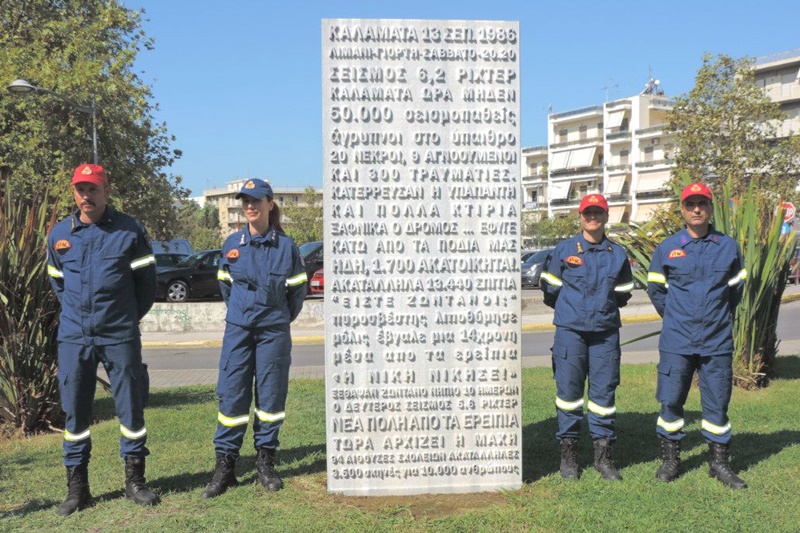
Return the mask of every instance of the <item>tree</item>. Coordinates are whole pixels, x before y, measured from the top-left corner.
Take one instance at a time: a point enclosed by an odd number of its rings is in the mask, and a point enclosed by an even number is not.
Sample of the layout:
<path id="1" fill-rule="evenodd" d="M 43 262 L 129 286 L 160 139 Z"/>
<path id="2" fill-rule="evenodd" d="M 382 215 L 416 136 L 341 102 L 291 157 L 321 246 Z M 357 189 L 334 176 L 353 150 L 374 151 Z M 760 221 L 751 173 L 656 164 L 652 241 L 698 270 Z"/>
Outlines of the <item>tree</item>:
<path id="1" fill-rule="evenodd" d="M 18 77 L 83 104 L 95 103 L 97 110 L 97 122 L 100 162 L 106 169 L 114 192 L 113 203 L 121 209 L 141 219 L 155 237 L 168 238 L 177 224 L 173 200 L 187 196 L 177 176 L 168 175 L 165 171 L 181 153 L 169 147 L 174 138 L 167 133 L 166 124 L 156 124 L 152 115 L 155 109 L 150 88 L 134 73 L 134 61 L 141 48 L 152 49 L 152 44 L 140 27 L 140 13 L 129 10 L 114 0 L 4 0 L 0 4 L 0 81 L 5 86 Z M 30 197 L 46 183 L 52 184 L 61 214 L 72 208 L 69 180 L 72 169 L 82 163 L 91 161 L 91 117 L 72 108 L 63 101 L 48 95 L 13 95 L 2 89 L 0 93 L 0 167 L 7 175 L 17 198 Z"/>
<path id="2" fill-rule="evenodd" d="M 189 240 L 194 250 L 200 250 L 220 248 L 223 241 L 219 220 L 219 212 L 215 206 L 208 204 L 202 207 L 193 201 L 187 199 L 179 206 L 179 218 L 181 222 L 175 236 Z"/>
<path id="3" fill-rule="evenodd" d="M 785 117 L 778 103 L 772 102 L 754 81 L 753 60 L 748 58 L 734 59 L 724 54 L 714 57 L 705 53 L 702 67 L 698 70 L 694 87 L 688 94 L 677 97 L 667 117 L 668 125 L 666 130 L 676 132 L 676 172 L 685 172 L 695 181 L 705 181 L 716 190 L 731 179 L 733 196 L 737 197 L 748 191 L 751 181 L 757 189 L 772 191 L 785 198 L 794 197 L 800 152 L 800 138 L 794 136 L 778 138 L 778 126 Z"/>
<path id="4" fill-rule="evenodd" d="M 523 213 L 522 220 L 522 229 L 521 233 L 524 246 L 541 248 L 544 247 L 553 246 L 564 239 L 577 234 L 580 229 L 580 224 L 577 216 L 573 216 L 550 218 L 543 218 L 536 220 L 534 213 Z"/>
<path id="5" fill-rule="evenodd" d="M 293 238 L 298 245 L 308 242 L 319 241 L 323 240 L 322 213 L 323 208 L 319 203 L 315 189 L 309 185 L 304 191 L 302 204 L 291 200 L 281 208 L 285 221 L 282 225 L 287 235 Z"/>

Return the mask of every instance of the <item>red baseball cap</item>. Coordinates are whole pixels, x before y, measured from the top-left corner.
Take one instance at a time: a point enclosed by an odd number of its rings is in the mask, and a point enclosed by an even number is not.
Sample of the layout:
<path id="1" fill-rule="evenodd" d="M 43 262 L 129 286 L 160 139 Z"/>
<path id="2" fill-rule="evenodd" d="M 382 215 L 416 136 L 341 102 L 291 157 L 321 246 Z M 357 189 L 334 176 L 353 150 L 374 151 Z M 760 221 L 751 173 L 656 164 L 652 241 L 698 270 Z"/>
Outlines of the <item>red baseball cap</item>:
<path id="1" fill-rule="evenodd" d="M 107 178 L 105 171 L 101 166 L 92 164 L 84 164 L 77 167 L 74 171 L 71 183 L 72 184 L 83 182 L 87 182 L 102 186 L 109 184 Z"/>
<path id="2" fill-rule="evenodd" d="M 684 188 L 681 195 L 681 201 L 683 202 L 686 198 L 690 196 L 697 195 L 703 196 L 709 199 L 712 199 L 712 192 L 708 186 L 703 183 L 697 182 L 689 185 Z"/>
<path id="3" fill-rule="evenodd" d="M 598 207 L 608 212 L 609 208 L 608 203 L 606 199 L 603 195 L 599 194 L 591 194 L 584 197 L 581 201 L 579 207 L 579 213 L 582 213 L 586 208 L 591 207 Z"/>

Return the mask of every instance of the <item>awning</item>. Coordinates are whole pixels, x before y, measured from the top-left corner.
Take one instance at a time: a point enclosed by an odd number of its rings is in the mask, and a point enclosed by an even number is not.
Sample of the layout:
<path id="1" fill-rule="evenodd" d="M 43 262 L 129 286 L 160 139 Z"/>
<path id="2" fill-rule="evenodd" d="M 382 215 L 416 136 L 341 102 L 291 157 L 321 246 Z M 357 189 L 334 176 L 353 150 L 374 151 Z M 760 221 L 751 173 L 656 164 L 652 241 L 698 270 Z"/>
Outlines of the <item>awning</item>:
<path id="1" fill-rule="evenodd" d="M 621 126 L 624 118 L 627 111 L 626 109 L 621 109 L 617 110 L 609 111 L 605 126 L 606 129 L 617 128 Z"/>
<path id="2" fill-rule="evenodd" d="M 572 152 L 567 163 L 567 168 L 582 168 L 591 166 L 598 146 L 591 146 L 589 147 L 580 148 L 569 151 Z"/>
<path id="3" fill-rule="evenodd" d="M 609 195 L 621 194 L 627 176 L 625 173 L 613 176 L 609 176 L 606 181 L 604 189 L 604 194 Z"/>
<path id="4" fill-rule="evenodd" d="M 647 173 L 639 173 L 638 182 L 635 189 L 640 192 L 645 191 L 654 191 L 665 188 L 666 183 L 670 177 L 670 170 L 664 170 L 660 171 Z"/>
<path id="5" fill-rule="evenodd" d="M 640 223 L 649 221 L 652 217 L 653 211 L 654 213 L 660 204 L 654 203 L 656 204 L 639 204 L 636 213 L 635 217 L 632 217 L 633 220 Z"/>
<path id="6" fill-rule="evenodd" d="M 626 210 L 626 206 L 612 206 L 609 210 L 609 223 L 621 223 Z"/>
<path id="7" fill-rule="evenodd" d="M 571 181 L 566 181 L 564 182 L 555 182 L 551 183 L 549 190 L 549 198 L 552 202 L 552 200 L 560 200 L 565 199 L 569 196 Z"/>
<path id="8" fill-rule="evenodd" d="M 569 159 L 570 152 L 571 151 L 567 150 L 565 151 L 553 153 L 552 160 L 549 166 L 550 171 L 557 170 L 561 170 L 567 168 L 567 164 Z"/>

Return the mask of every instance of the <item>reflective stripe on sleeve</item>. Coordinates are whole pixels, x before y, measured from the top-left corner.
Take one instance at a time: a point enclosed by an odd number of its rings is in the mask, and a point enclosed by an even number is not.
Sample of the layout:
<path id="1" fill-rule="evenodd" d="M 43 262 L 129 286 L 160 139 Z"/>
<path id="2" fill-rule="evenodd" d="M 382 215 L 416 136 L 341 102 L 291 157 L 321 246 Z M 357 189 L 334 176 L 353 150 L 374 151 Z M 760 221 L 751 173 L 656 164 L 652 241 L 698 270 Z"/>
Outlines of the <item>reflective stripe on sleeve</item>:
<path id="1" fill-rule="evenodd" d="M 729 422 L 724 426 L 719 426 L 711 423 L 704 419 L 703 419 L 701 423 L 701 428 L 713 434 L 718 435 L 722 435 L 731 431 L 731 426 Z"/>
<path id="2" fill-rule="evenodd" d="M 71 442 L 77 442 L 86 439 L 90 437 L 90 430 L 88 429 L 83 432 L 78 434 L 73 434 L 68 431 L 64 430 L 64 440 Z"/>
<path id="3" fill-rule="evenodd" d="M 570 402 L 562 399 L 556 396 L 556 407 L 564 411 L 572 411 L 577 410 L 582 408 L 583 404 L 583 399 L 578 400 Z"/>
<path id="4" fill-rule="evenodd" d="M 57 269 L 53 266 L 48 264 L 48 273 L 51 277 L 56 278 L 64 278 L 63 272 Z"/>
<path id="5" fill-rule="evenodd" d="M 647 281 L 650 282 L 657 283 L 666 284 L 666 279 L 663 273 L 653 272 L 648 272 Z"/>
<path id="6" fill-rule="evenodd" d="M 616 406 L 607 407 L 603 407 L 589 400 L 587 406 L 590 411 L 598 415 L 603 416 L 610 416 L 616 413 Z"/>
<path id="7" fill-rule="evenodd" d="M 728 286 L 732 287 L 737 285 L 742 282 L 747 278 L 747 273 L 746 269 L 743 268 L 737 275 L 728 281 Z"/>
<path id="8" fill-rule="evenodd" d="M 269 413 L 262 411 L 258 409 L 253 410 L 260 421 L 267 422 L 277 422 L 285 419 L 285 412 L 275 413 Z"/>
<path id="9" fill-rule="evenodd" d="M 286 286 L 295 286 L 307 282 L 308 278 L 307 277 L 307 273 L 303 272 L 287 279 Z"/>
<path id="10" fill-rule="evenodd" d="M 224 270 L 218 270 L 217 279 L 220 281 L 225 281 L 232 282 L 232 278 L 230 275 L 230 273 Z"/>
<path id="11" fill-rule="evenodd" d="M 129 439 L 135 440 L 143 438 L 147 434 L 146 428 L 143 427 L 142 429 L 136 432 L 130 430 L 124 426 L 120 424 L 120 430 L 123 436 Z"/>
<path id="12" fill-rule="evenodd" d="M 561 279 L 560 279 L 548 272 L 543 272 L 540 276 L 540 280 L 543 280 L 547 282 L 551 285 L 555 287 L 561 287 L 563 283 Z"/>
<path id="13" fill-rule="evenodd" d="M 626 293 L 631 292 L 634 288 L 634 282 L 631 281 L 631 282 L 624 284 L 619 285 L 614 288 L 615 292 L 619 292 Z"/>
<path id="14" fill-rule="evenodd" d="M 665 430 L 670 433 L 674 433 L 680 430 L 684 427 L 684 419 L 679 419 L 673 422 L 666 422 L 663 418 L 659 417 L 656 425 L 661 427 Z"/>
<path id="15" fill-rule="evenodd" d="M 131 266 L 132 270 L 135 270 L 146 266 L 150 264 L 155 264 L 156 260 L 153 254 L 151 254 L 139 258 L 131 262 Z"/>

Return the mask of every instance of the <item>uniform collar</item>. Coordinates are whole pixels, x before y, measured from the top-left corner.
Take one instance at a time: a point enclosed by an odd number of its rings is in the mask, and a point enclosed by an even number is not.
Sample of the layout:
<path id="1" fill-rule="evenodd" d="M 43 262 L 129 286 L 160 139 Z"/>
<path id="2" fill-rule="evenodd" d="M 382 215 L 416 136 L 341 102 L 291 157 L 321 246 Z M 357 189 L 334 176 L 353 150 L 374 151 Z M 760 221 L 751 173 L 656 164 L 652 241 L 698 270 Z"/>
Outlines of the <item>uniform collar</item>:
<path id="1" fill-rule="evenodd" d="M 250 233 L 249 222 L 243 230 L 244 234 L 240 242 L 240 246 L 249 245 L 252 243 L 256 243 L 266 245 L 277 246 L 277 238 L 278 240 L 277 230 L 271 225 L 264 236 L 259 234 L 253 235 Z"/>
<path id="2" fill-rule="evenodd" d="M 73 212 L 71 218 L 71 232 L 74 232 L 82 228 L 88 227 L 92 223 L 85 223 L 80 220 L 80 209 L 76 208 Z M 104 214 L 97 223 L 97 225 L 109 225 L 113 223 L 116 213 L 112 206 L 107 204 Z"/>
<path id="3" fill-rule="evenodd" d="M 590 243 L 583 235 L 582 231 L 577 234 L 578 248 L 579 253 L 587 249 L 592 248 L 599 248 L 603 249 L 610 248 L 610 242 L 605 234 L 604 235 L 602 240 L 598 243 Z"/>
<path id="4" fill-rule="evenodd" d="M 719 245 L 719 239 L 720 233 L 715 230 L 714 226 L 710 224 L 708 233 L 704 237 L 698 238 L 694 238 L 689 234 L 685 225 L 678 234 L 681 245 L 685 245 L 693 241 L 705 241 L 712 242 Z"/>

